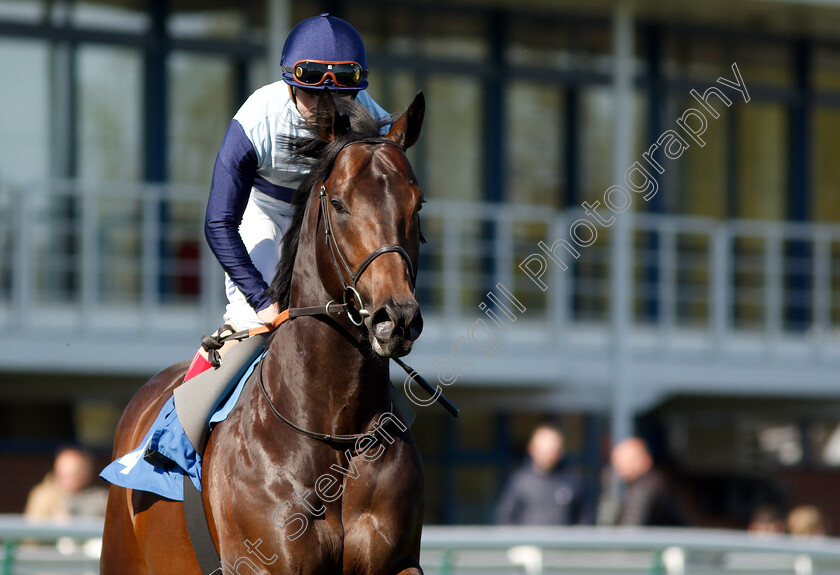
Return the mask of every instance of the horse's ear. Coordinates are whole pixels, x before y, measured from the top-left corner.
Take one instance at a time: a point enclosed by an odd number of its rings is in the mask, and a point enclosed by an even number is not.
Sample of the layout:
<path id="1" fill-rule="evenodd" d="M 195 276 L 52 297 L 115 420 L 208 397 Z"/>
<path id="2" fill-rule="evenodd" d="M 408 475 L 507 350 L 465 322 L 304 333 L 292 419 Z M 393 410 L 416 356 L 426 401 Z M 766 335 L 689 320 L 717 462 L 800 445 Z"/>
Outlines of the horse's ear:
<path id="1" fill-rule="evenodd" d="M 405 149 L 407 149 L 416 143 L 419 138 L 425 113 L 425 99 L 422 91 L 419 91 L 407 110 L 394 122 L 390 130 L 384 137 L 393 141 Z"/>
<path id="2" fill-rule="evenodd" d="M 334 141 L 337 137 L 346 133 L 350 130 L 350 119 L 348 115 L 340 113 L 336 107 L 335 102 L 329 89 L 324 89 L 318 98 L 316 112 L 318 135 L 319 140 L 323 141 L 328 143 Z"/>

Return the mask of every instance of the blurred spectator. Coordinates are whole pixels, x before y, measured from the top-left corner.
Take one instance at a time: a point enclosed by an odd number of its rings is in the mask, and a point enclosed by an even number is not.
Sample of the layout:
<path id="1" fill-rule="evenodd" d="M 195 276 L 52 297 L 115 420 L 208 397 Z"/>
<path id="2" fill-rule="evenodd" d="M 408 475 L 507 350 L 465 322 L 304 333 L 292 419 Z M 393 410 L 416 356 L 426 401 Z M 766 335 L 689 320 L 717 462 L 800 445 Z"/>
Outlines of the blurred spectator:
<path id="1" fill-rule="evenodd" d="M 781 534 L 785 532 L 785 522 L 782 514 L 780 510 L 777 506 L 770 504 L 765 504 L 758 507 L 753 514 L 747 529 L 749 532 L 759 534 Z"/>
<path id="2" fill-rule="evenodd" d="M 92 456 L 85 451 L 75 448 L 63 448 L 57 455 L 52 469 L 39 484 L 30 491 L 24 511 L 25 516 L 36 519 L 45 519 L 49 518 L 60 519 L 79 516 L 88 517 L 104 517 L 107 497 L 107 487 L 91 484 L 96 476 Z"/>
<path id="3" fill-rule="evenodd" d="M 533 433 L 527 447 L 529 458 L 511 477 L 502 495 L 496 511 L 496 522 L 500 524 L 541 525 L 566 525 L 579 523 L 583 520 L 582 497 L 582 487 L 578 476 L 569 469 L 567 462 L 563 459 L 564 451 L 564 439 L 562 433 L 556 428 L 546 425 L 540 425 Z"/>
<path id="4" fill-rule="evenodd" d="M 796 536 L 825 536 L 827 533 L 824 517 L 817 507 L 810 505 L 802 505 L 794 508 L 789 514 L 787 518 L 787 529 L 789 534 Z"/>
<path id="5" fill-rule="evenodd" d="M 620 505 L 617 520 L 617 525 L 636 526 L 685 526 L 685 521 L 682 512 L 663 475 L 653 467 L 653 461 L 645 443 L 640 438 L 629 438 L 618 443 L 612 450 L 611 461 L 614 472 L 627 486 Z"/>

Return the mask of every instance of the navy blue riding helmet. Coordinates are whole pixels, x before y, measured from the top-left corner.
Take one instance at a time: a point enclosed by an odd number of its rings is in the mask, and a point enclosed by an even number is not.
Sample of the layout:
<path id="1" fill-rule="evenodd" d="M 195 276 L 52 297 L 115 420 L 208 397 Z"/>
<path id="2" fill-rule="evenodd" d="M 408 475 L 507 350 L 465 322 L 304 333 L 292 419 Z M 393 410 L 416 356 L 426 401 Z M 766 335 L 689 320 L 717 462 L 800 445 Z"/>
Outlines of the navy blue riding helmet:
<path id="1" fill-rule="evenodd" d="M 325 13 L 318 16 L 309 18 L 296 25 L 289 34 L 285 42 L 281 59 L 282 77 L 287 84 L 306 89 L 329 89 L 335 91 L 355 92 L 364 89 L 368 86 L 366 52 L 361 36 L 348 22 Z"/>

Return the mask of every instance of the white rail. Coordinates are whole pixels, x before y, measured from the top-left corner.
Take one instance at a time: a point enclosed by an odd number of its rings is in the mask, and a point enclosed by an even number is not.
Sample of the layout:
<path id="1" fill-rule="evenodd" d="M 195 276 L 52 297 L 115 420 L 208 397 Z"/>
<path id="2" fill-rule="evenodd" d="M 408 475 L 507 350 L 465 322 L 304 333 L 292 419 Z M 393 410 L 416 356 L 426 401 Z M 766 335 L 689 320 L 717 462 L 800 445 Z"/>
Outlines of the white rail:
<path id="1" fill-rule="evenodd" d="M 218 267 L 205 245 L 202 228 L 206 191 L 198 188 L 148 184 L 59 181 L 21 187 L 0 187 L 0 303 L 16 311 L 5 318 L 7 325 L 21 324 L 31 307 L 58 305 L 76 309 L 78 320 L 112 301 L 144 315 L 173 305 L 212 313 L 221 304 Z M 680 325 L 703 326 L 716 339 L 734 330 L 760 332 L 772 339 L 782 333 L 831 332 L 840 325 L 840 226 L 748 221 L 720 221 L 680 216 L 638 215 L 633 218 L 634 321 L 668 331 Z M 575 266 L 558 274 L 554 268 L 543 279 L 550 288 L 544 295 L 518 266 L 531 253 L 541 253 L 536 243 L 569 238 L 569 225 L 584 214 L 576 211 L 558 212 L 543 207 L 431 201 L 423 210 L 423 226 L 430 243 L 424 247 L 420 286 L 425 292 L 427 307 L 447 317 L 471 317 L 484 292 L 499 281 L 530 301 L 533 310 L 552 322 L 606 321 L 609 314 L 609 228 L 600 228 L 598 241 L 589 248 L 575 247 L 582 253 Z"/>
<path id="2" fill-rule="evenodd" d="M 775 575 L 833 575 L 840 572 L 840 540 L 829 538 L 812 539 L 781 536 L 753 536 L 740 531 L 685 529 L 610 528 L 596 527 L 544 527 L 426 526 L 423 531 L 421 563 L 427 575 L 459 575 L 495 573 L 522 573 L 533 575 L 595 573 L 599 574 L 724 575 L 748 574 Z M 96 540 L 102 536 L 102 522 L 93 520 L 62 523 L 33 523 L 15 515 L 0 515 L 0 539 L 3 543 L 2 575 L 32 572 L 36 569 L 66 573 L 96 572 L 96 545 L 72 547 L 66 543 L 61 547 L 17 547 L 20 541 L 47 543 L 70 540 L 75 541 Z"/>

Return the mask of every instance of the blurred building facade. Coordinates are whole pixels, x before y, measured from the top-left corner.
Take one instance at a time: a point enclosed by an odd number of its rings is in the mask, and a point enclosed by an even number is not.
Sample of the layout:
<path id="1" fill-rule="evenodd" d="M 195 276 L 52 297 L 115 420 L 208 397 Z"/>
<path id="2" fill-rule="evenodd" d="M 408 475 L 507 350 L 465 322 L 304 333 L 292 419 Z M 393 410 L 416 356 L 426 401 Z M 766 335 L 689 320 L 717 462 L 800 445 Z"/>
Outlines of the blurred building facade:
<path id="1" fill-rule="evenodd" d="M 422 407 L 415 427 L 427 469 L 429 522 L 488 522 L 495 499 L 535 424 L 549 417 L 564 425 L 570 452 L 589 480 L 594 503 L 610 436 L 639 431 L 690 493 L 695 517 L 707 524 L 744 524 L 753 506 L 767 498 L 830 505 L 830 486 L 840 465 L 840 388 L 835 383 L 840 360 L 840 141 L 840 1 L 749 1 L 689 3 L 638 1 L 631 7 L 616 2 L 316 0 L 0 0 L 0 126 L 0 459 L 24 470 L 3 492 L 2 511 L 17 511 L 29 477 L 41 477 L 57 445 L 75 440 L 107 454 L 113 426 L 126 400 L 156 370 L 192 355 L 200 336 L 216 327 L 222 310 L 221 275 L 202 238 L 201 219 L 215 155 L 231 116 L 252 90 L 277 77 L 279 47 L 290 25 L 324 10 L 345 18 L 360 30 L 368 46 L 372 95 L 390 111 L 400 111 L 421 88 L 428 103 L 423 139 L 409 153 L 429 202 L 423 210 L 425 245 L 418 287 L 427 327 L 409 361 L 463 406 L 457 422 L 434 407 Z M 648 200 L 636 193 L 620 224 L 595 226 L 597 236 L 578 243 L 579 256 L 562 269 L 540 247 L 564 238 L 592 205 L 669 129 L 681 133 L 689 148 L 677 159 L 659 159 L 663 174 L 644 162 L 658 189 Z M 701 147 L 676 121 L 691 107 L 707 113 Z M 732 105 L 710 98 L 716 119 L 692 95 L 720 86 Z M 734 78 L 735 63 L 750 99 L 717 81 Z"/>

